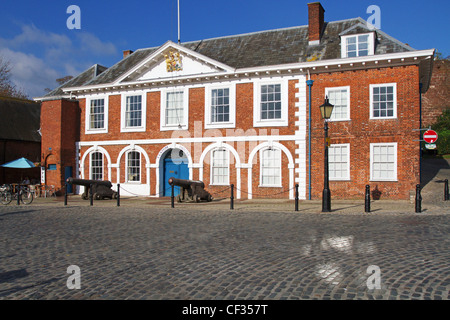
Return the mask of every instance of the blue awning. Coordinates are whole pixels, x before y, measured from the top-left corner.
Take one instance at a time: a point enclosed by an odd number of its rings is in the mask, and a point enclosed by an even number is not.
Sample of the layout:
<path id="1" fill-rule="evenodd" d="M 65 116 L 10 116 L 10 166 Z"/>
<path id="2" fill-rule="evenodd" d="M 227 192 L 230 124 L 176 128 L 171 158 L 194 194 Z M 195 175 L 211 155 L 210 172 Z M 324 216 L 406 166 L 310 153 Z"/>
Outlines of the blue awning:
<path id="1" fill-rule="evenodd" d="M 35 168 L 35 167 L 34 163 L 27 159 L 22 157 L 22 158 L 9 162 L 5 164 L 1 165 L 1 167 L 12 168 Z"/>

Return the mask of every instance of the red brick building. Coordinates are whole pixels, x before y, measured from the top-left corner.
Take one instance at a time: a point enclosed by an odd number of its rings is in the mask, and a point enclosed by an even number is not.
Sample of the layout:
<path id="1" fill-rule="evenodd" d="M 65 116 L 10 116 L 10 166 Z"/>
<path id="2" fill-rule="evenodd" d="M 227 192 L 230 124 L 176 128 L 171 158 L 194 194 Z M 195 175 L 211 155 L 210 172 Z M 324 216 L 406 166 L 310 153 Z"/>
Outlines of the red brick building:
<path id="1" fill-rule="evenodd" d="M 169 41 L 159 47 L 124 51 L 124 58 L 109 69 L 96 65 L 37 101 L 42 101 L 42 161 L 56 170 L 47 173 L 47 180 L 59 186 L 71 174 L 82 178 L 110 180 L 114 185 L 121 183 L 122 193 L 158 197 L 169 195 L 167 180 L 172 176 L 204 181 L 208 191 L 218 197 L 231 184 L 235 185 L 237 198 L 294 198 L 294 185 L 299 184 L 300 199 L 320 199 L 323 186 L 324 148 L 324 123 L 318 111 L 326 96 L 335 107 L 329 123 L 330 148 L 329 155 L 330 188 L 333 198 L 361 198 L 368 183 L 379 190 L 382 198 L 407 199 L 419 181 L 419 170 L 420 83 L 424 93 L 429 88 L 434 50 L 416 50 L 369 25 L 362 18 L 325 22 L 323 6 L 317 2 L 309 4 L 309 25 L 177 44 Z"/>
<path id="2" fill-rule="evenodd" d="M 422 122 L 424 127 L 434 124 L 445 109 L 450 108 L 450 81 L 449 77 L 450 71 L 450 59 L 445 59 L 443 60 L 436 60 L 434 61 L 432 78 L 431 78 L 429 90 L 423 95 Z"/>

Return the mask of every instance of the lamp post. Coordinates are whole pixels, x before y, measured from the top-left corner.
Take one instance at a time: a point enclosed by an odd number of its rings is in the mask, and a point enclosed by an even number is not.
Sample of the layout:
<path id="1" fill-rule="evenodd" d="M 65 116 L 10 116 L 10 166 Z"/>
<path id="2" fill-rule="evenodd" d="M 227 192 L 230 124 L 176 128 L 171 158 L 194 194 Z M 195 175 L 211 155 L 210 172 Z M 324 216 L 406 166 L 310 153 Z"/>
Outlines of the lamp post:
<path id="1" fill-rule="evenodd" d="M 328 97 L 326 97 L 324 104 L 319 107 L 321 112 L 322 117 L 324 120 L 324 129 L 325 133 L 324 146 L 324 186 L 322 198 L 322 212 L 331 212 L 331 194 L 329 188 L 329 179 L 328 156 L 328 148 L 329 144 L 328 137 L 328 120 L 330 119 L 333 109 L 334 105 L 329 103 Z"/>

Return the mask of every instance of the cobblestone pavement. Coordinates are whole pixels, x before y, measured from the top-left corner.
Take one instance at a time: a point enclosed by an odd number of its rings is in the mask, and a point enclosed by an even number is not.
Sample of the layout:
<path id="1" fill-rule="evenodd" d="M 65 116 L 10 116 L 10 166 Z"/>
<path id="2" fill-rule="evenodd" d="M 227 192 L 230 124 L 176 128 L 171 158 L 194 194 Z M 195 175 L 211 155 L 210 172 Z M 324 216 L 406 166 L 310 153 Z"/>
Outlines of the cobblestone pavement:
<path id="1" fill-rule="evenodd" d="M 372 213 L 363 214 L 364 206 L 356 202 L 333 202 L 334 213 L 319 213 L 320 203 L 302 202 L 298 213 L 294 211 L 290 201 L 283 210 L 282 203 L 269 202 L 245 206 L 238 202 L 234 211 L 227 209 L 228 202 L 209 206 L 179 204 L 173 209 L 167 207 L 167 200 L 149 205 L 150 200 L 141 200 L 143 205 L 126 205 L 117 208 L 112 202 L 96 202 L 94 206 L 70 198 L 68 206 L 63 206 L 59 199 L 38 200 L 29 206 L 8 205 L 0 208 L 0 299 L 151 299 L 242 300 L 351 299 L 448 299 L 450 287 L 449 247 L 450 217 L 447 204 L 442 203 L 421 213 L 414 213 L 414 205 L 409 202 L 397 202 L 397 207 L 389 203 L 374 203 Z M 66 272 L 70 265 L 79 266 L 81 274 L 81 289 L 69 290 L 66 284 L 72 275 Z M 369 288 L 367 284 L 376 285 L 376 274 L 366 272 L 370 266 L 379 267 L 380 287 Z"/>

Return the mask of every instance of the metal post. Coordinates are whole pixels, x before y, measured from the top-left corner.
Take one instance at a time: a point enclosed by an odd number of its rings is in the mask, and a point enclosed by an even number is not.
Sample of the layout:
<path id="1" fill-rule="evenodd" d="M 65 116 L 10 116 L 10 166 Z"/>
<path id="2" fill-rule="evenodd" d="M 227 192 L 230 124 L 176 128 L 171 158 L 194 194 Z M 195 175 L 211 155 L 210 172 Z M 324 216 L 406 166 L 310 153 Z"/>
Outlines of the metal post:
<path id="1" fill-rule="evenodd" d="M 448 179 L 445 179 L 444 184 L 444 201 L 448 201 L 449 199 L 449 188 Z"/>
<path id="2" fill-rule="evenodd" d="M 299 192 L 298 190 L 299 186 L 297 183 L 295 186 L 295 211 L 298 211 L 298 206 L 299 196 Z"/>
<path id="3" fill-rule="evenodd" d="M 231 184 L 231 189 L 230 204 L 230 209 L 233 210 L 234 210 L 234 184 Z"/>
<path id="4" fill-rule="evenodd" d="M 174 208 L 174 184 L 172 184 L 171 187 L 171 208 Z"/>
<path id="5" fill-rule="evenodd" d="M 421 204 L 422 200 L 421 193 L 421 189 L 420 184 L 417 184 L 416 187 L 415 208 L 415 212 L 417 213 L 420 213 L 422 211 Z"/>
<path id="6" fill-rule="evenodd" d="M 117 184 L 117 207 L 120 207 L 120 184 Z"/>
<path id="7" fill-rule="evenodd" d="M 17 189 L 17 205 L 20 205 L 20 188 L 21 188 L 20 184 L 18 184 Z"/>
<path id="8" fill-rule="evenodd" d="M 328 166 L 328 123 L 325 119 L 325 128 L 324 126 L 325 133 L 324 152 L 325 150 L 324 163 L 324 186 L 322 198 L 322 212 L 330 212 L 331 210 L 331 194 L 329 188 L 329 178 L 328 173 L 329 175 Z"/>
<path id="9" fill-rule="evenodd" d="M 65 183 L 65 187 L 64 202 L 64 206 L 67 206 L 68 194 L 68 185 L 69 184 Z"/>
<path id="10" fill-rule="evenodd" d="M 92 186 L 93 186 L 91 183 L 89 192 L 90 202 L 90 206 L 93 206 L 93 191 Z"/>
<path id="11" fill-rule="evenodd" d="M 366 185 L 365 190 L 365 212 L 368 213 L 371 211 L 370 204 L 371 199 L 370 194 L 370 185 Z"/>

